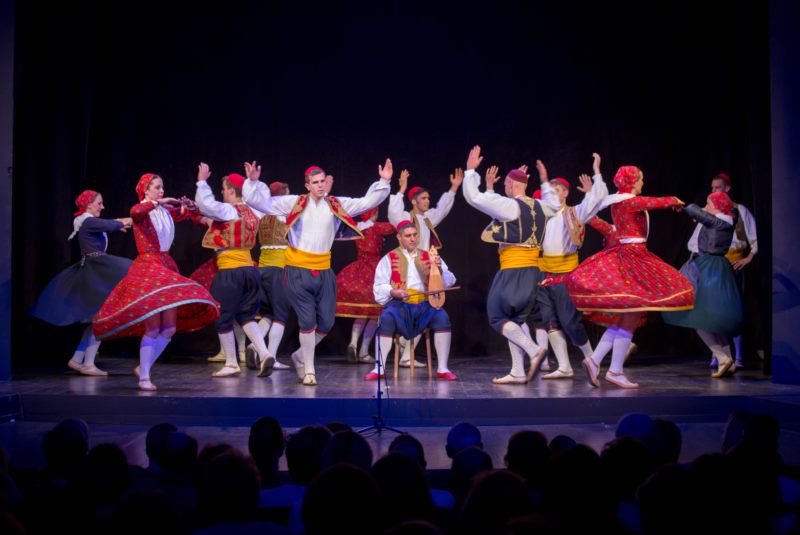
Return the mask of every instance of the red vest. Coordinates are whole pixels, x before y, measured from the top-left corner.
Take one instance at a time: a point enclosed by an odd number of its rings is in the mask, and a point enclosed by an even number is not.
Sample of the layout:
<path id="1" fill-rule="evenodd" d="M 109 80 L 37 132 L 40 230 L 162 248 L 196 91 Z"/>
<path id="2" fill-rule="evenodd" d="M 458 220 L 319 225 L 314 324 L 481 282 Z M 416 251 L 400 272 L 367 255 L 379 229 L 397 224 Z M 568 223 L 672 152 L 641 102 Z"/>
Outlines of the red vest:
<path id="1" fill-rule="evenodd" d="M 407 290 L 407 285 L 408 260 L 400 247 L 388 253 L 391 267 L 390 285 L 395 289 Z M 422 281 L 424 287 L 427 288 L 431 263 L 429 252 L 422 250 L 417 250 L 418 254 L 414 259 L 414 264 Z"/>
<path id="2" fill-rule="evenodd" d="M 323 198 L 328 204 L 333 214 L 356 233 L 359 238 L 363 238 L 363 234 L 358 228 L 356 223 L 348 213 L 344 210 L 336 197 L 331 196 L 327 196 Z M 286 235 L 298 219 L 307 206 L 308 202 L 309 194 L 304 194 L 299 196 L 292 209 L 286 219 Z"/>
<path id="3" fill-rule="evenodd" d="M 202 247 L 214 249 L 252 249 L 256 242 L 259 223 L 259 219 L 245 203 L 232 205 L 240 215 L 239 219 L 224 222 L 214 221 L 202 240 Z"/>

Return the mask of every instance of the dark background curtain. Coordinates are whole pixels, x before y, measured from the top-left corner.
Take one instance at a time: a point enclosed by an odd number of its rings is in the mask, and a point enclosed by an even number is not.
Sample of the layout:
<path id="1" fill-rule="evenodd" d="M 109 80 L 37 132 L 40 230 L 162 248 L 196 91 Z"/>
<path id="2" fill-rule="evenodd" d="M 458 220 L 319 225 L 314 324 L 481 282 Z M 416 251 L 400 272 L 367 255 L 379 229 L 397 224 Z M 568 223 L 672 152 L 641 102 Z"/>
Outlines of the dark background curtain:
<path id="1" fill-rule="evenodd" d="M 85 187 L 103 192 L 107 217 L 123 217 L 137 200 L 133 186 L 144 171 L 163 175 L 168 195 L 194 195 L 197 162 L 209 162 L 216 180 L 255 158 L 263 167 L 262 179 L 288 181 L 294 192 L 302 192 L 302 170 L 315 163 L 335 176 L 334 194 L 360 196 L 377 176 L 377 165 L 390 156 L 395 164 L 394 193 L 401 168 L 411 170 L 411 185 L 429 186 L 434 200 L 449 187 L 448 174 L 464 164 L 469 147 L 482 145 L 485 165 L 498 164 L 502 172 L 543 159 L 552 176 L 575 177 L 591 170 L 591 152 L 602 154 L 604 175 L 609 185 L 619 164 L 636 164 L 645 171 L 645 196 L 677 195 L 686 202 L 704 202 L 712 176 L 723 169 L 733 177 L 732 197 L 752 209 L 758 220 L 761 252 L 748 269 L 748 353 L 768 343 L 770 233 L 769 54 L 767 2 L 503 2 L 474 7 L 388 1 L 383 3 L 221 2 L 212 3 L 123 1 L 106 4 L 32 1 L 18 3 L 16 38 L 13 255 L 14 365 L 57 364 L 72 352 L 81 328 L 54 328 L 24 314 L 52 276 L 80 257 L 77 244 L 66 240 L 72 225 L 73 200 Z M 478 238 L 488 219 L 467 205 L 459 191 L 453 211 L 437 230 L 445 243 L 442 254 L 464 288 L 448 295 L 447 309 L 454 323 L 454 355 L 506 353 L 505 339 L 488 328 L 484 300 L 498 263 L 496 249 Z M 693 226 L 686 214 L 652 212 L 649 248 L 677 268 L 688 256 L 685 245 Z M 644 354 L 699 355 L 702 347 L 692 334 L 664 325 L 655 313 L 636 337 Z M 186 276 L 212 255 L 199 244 L 204 230 L 181 223 L 171 253 Z M 214 353 L 218 346 L 212 329 L 176 337 L 172 354 Z M 341 319 L 319 351 L 341 355 L 349 337 L 350 320 Z M 135 257 L 132 235 L 110 236 L 109 253 Z M 336 271 L 356 258 L 353 244 L 339 243 L 332 249 Z M 103 352 L 136 352 L 138 340 L 106 343 Z M 599 250 L 602 240 L 589 228 L 583 258 Z M 296 348 L 296 336 L 289 330 L 281 352 Z"/>

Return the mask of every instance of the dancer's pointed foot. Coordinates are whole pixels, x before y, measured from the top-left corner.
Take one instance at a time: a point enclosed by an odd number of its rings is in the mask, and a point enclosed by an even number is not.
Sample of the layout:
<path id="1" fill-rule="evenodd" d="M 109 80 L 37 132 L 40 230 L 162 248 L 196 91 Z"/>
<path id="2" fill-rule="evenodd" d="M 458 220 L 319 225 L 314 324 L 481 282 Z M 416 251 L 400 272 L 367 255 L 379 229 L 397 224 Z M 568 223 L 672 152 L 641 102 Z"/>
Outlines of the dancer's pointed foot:
<path id="1" fill-rule="evenodd" d="M 157 387 L 152 383 L 149 378 L 140 378 L 138 382 L 138 386 L 140 390 L 147 391 L 156 391 Z"/>
<path id="2" fill-rule="evenodd" d="M 276 370 L 287 370 L 291 368 L 291 367 L 278 361 L 276 359 L 273 367 L 275 371 Z"/>
<path id="3" fill-rule="evenodd" d="M 81 370 L 79 370 L 81 374 L 89 376 L 108 376 L 108 372 L 100 369 L 94 364 L 90 366 L 83 366 Z"/>
<path id="4" fill-rule="evenodd" d="M 272 373 L 276 360 L 273 356 L 269 355 L 264 359 L 262 360 L 259 371 L 257 375 L 259 377 L 269 377 Z"/>
<path id="5" fill-rule="evenodd" d="M 605 380 L 619 387 L 627 389 L 632 389 L 639 388 L 639 384 L 632 382 L 622 373 L 616 373 L 609 370 L 605 376 Z"/>
<path id="6" fill-rule="evenodd" d="M 587 373 L 588 378 L 591 385 L 599 388 L 600 384 L 598 379 L 599 367 L 590 357 L 586 357 L 582 362 L 582 364 Z"/>
<path id="7" fill-rule="evenodd" d="M 83 368 L 82 364 L 72 360 L 68 360 L 68 367 L 80 373 L 82 373 Z"/>
<path id="8" fill-rule="evenodd" d="M 545 357 L 547 352 L 547 348 L 541 347 L 537 353 L 531 357 L 529 370 L 526 377 L 527 381 L 531 381 L 540 367 L 542 361 Z"/>
<path id="9" fill-rule="evenodd" d="M 305 376 L 305 369 L 304 360 L 301 355 L 299 350 L 291 354 L 291 359 L 294 365 L 297 375 L 300 380 L 303 380 Z"/>
<path id="10" fill-rule="evenodd" d="M 249 344 L 246 348 L 245 353 L 245 362 L 248 369 L 257 370 L 260 368 L 261 363 L 257 352 L 253 344 Z"/>
<path id="11" fill-rule="evenodd" d="M 499 378 L 496 377 L 492 379 L 492 384 L 526 384 L 528 381 L 527 376 L 516 376 L 509 374 Z"/>
<path id="12" fill-rule="evenodd" d="M 711 377 L 716 379 L 721 378 L 727 375 L 733 375 L 736 370 L 734 359 L 728 358 L 721 361 L 716 372 L 712 373 Z"/>

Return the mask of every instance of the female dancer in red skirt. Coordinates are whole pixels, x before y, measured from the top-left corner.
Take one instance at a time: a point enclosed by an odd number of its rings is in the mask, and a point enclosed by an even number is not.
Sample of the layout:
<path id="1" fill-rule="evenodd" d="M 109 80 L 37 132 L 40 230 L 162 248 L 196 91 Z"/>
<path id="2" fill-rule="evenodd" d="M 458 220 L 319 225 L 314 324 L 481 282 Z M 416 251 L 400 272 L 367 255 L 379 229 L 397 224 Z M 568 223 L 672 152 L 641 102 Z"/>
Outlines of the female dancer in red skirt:
<path id="1" fill-rule="evenodd" d="M 617 245 L 607 248 L 585 260 L 577 269 L 565 276 L 548 280 L 545 284 L 563 282 L 576 306 L 580 311 L 615 313 L 620 314 L 616 327 L 610 326 L 604 334 L 604 341 L 611 344 L 612 358 L 605 380 L 622 388 L 636 388 L 640 386 L 626 378 L 623 369 L 624 359 L 635 331 L 641 323 L 641 313 L 648 311 L 674 311 L 691 309 L 694 304 L 694 292 L 691 283 L 675 269 L 647 250 L 646 245 L 649 228 L 648 210 L 670 208 L 680 211 L 685 203 L 676 197 L 644 197 L 640 195 L 643 187 L 643 174 L 636 166 L 622 166 L 613 179 L 619 193 L 607 196 L 602 207 L 610 206 Z M 592 385 L 599 386 L 598 374 L 603 357 L 600 352 L 606 344 L 598 344 L 592 355 L 582 361 Z"/>
<path id="2" fill-rule="evenodd" d="M 389 222 L 377 222 L 378 209 L 374 208 L 359 215 L 362 221 L 358 225 L 365 238 L 355 241 L 358 253 L 355 261 L 344 268 L 337 276 L 337 297 L 336 316 L 355 318 L 351 335 L 351 341 L 347 349 L 347 360 L 350 362 L 373 363 L 375 358 L 370 357 L 370 342 L 377 328 L 377 320 L 380 316 L 383 307 L 375 302 L 373 292 L 373 283 L 376 267 L 380 261 L 385 236 L 396 234 L 395 228 Z M 359 336 L 364 332 L 360 352 L 357 348 Z"/>
<path id="3" fill-rule="evenodd" d="M 158 175 L 148 173 L 141 177 L 136 187 L 140 203 L 131 208 L 134 233 L 139 255 L 134 261 L 129 272 L 111 293 L 95 317 L 93 330 L 99 340 L 141 335 L 140 364 L 134 372 L 139 376 L 139 388 L 148 391 L 157 390 L 150 379 L 150 368 L 176 332 L 188 332 L 201 329 L 219 316 L 219 305 L 202 285 L 180 275 L 176 265 L 168 253 L 174 237 L 174 222 L 200 218 L 196 205 L 190 200 L 165 197 L 163 181 Z"/>

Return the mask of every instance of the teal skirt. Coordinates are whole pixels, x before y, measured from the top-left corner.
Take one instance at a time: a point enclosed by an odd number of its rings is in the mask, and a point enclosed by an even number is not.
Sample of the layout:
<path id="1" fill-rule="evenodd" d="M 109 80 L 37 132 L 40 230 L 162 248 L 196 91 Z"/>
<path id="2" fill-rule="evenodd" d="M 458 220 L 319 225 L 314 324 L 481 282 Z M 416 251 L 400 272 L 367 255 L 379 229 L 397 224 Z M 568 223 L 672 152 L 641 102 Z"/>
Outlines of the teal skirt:
<path id="1" fill-rule="evenodd" d="M 661 313 L 666 324 L 702 330 L 726 336 L 735 336 L 740 334 L 743 317 L 742 297 L 736 281 L 733 269 L 730 263 L 724 256 L 710 255 L 701 255 L 686 262 L 680 271 L 693 284 L 695 291 L 695 306 L 691 310 Z"/>

